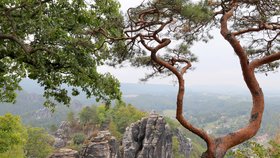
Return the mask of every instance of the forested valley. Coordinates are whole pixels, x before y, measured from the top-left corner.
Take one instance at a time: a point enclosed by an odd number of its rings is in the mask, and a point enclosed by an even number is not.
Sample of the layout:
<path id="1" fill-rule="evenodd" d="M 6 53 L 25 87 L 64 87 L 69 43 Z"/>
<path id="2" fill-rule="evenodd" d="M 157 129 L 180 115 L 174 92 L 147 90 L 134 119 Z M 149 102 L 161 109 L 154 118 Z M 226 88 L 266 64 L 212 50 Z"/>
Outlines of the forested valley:
<path id="1" fill-rule="evenodd" d="M 18 98 L 16 104 L 1 104 L 0 110 L 3 117 L 7 113 L 11 113 L 15 116 L 20 115 L 21 125 L 27 134 L 38 135 L 34 140 L 28 140 L 26 136 L 21 135 L 21 139 L 27 139 L 19 145 L 14 145 L 7 151 L 0 156 L 5 157 L 24 157 L 24 154 L 31 148 L 36 148 L 36 150 L 29 152 L 37 157 L 46 157 L 57 149 L 54 146 L 54 136 L 56 131 L 63 122 L 68 122 L 72 130 L 69 137 L 67 147 L 72 149 L 81 150 L 84 141 L 88 139 L 90 135 L 104 129 L 108 129 L 117 140 L 121 141 L 126 128 L 131 124 L 147 116 L 152 110 L 165 117 L 169 125 L 173 130 L 180 129 L 186 138 L 190 138 L 193 146 L 190 157 L 194 158 L 198 157 L 205 149 L 205 145 L 201 139 L 190 132 L 184 131 L 176 121 L 174 117 L 175 109 L 173 103 L 176 98 L 171 95 L 176 90 L 176 86 L 140 84 L 122 84 L 123 99 L 125 103 L 114 103 L 111 108 L 107 110 L 104 105 L 96 103 L 94 98 L 88 100 L 84 95 L 79 98 L 73 98 L 70 108 L 60 105 L 56 108 L 54 113 L 49 109 L 43 107 L 44 99 L 42 95 L 36 92 L 40 91 L 40 87 L 32 87 L 27 91 L 19 92 Z M 200 126 L 212 134 L 221 135 L 238 128 L 246 123 L 244 117 L 248 117 L 248 112 L 250 100 L 249 96 L 242 92 L 226 95 L 222 93 L 201 90 L 195 91 L 190 90 L 190 94 L 186 96 L 186 110 L 184 113 L 189 120 L 193 123 Z M 274 158 L 278 156 L 279 148 L 277 144 L 279 143 L 279 129 L 280 109 L 278 105 L 279 96 L 275 95 L 271 95 L 268 100 L 262 127 L 256 138 L 235 148 L 232 152 L 229 152 L 228 157 L 246 157 L 254 155 L 259 158 L 266 157 L 271 157 L 270 155 L 274 154 Z M 36 142 L 39 137 L 45 138 L 46 144 L 38 149 Z M 178 157 L 181 155 L 176 146 L 176 139 L 172 139 L 175 143 L 173 146 L 173 156 Z M 29 82 L 23 84 L 23 87 L 29 86 Z M 205 106 L 210 107 L 205 110 Z M 87 104 L 93 102 L 93 105 Z"/>

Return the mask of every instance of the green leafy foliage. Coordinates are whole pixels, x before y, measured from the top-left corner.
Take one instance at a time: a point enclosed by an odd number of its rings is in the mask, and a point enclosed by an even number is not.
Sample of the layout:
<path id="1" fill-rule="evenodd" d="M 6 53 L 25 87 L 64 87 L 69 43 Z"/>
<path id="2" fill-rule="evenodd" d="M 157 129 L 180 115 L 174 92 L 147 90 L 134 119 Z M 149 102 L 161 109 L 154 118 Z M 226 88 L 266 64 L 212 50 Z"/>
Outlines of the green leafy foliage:
<path id="1" fill-rule="evenodd" d="M 125 30 L 131 39 L 137 39 L 138 34 L 142 36 L 138 42 L 132 40 L 127 44 L 131 45 L 130 58 L 131 65 L 137 67 L 144 67 L 151 68 L 153 71 L 146 74 L 142 81 L 146 81 L 151 78 L 165 75 L 169 76 L 173 74 L 163 66 L 151 60 L 150 52 L 144 49 L 137 43 L 141 43 L 151 48 L 157 48 L 158 44 L 162 44 L 164 40 L 176 41 L 176 45 L 168 45 L 157 53 L 157 57 L 175 67 L 179 69 L 185 66 L 184 64 L 186 61 L 191 62 L 197 61 L 196 56 L 189 50 L 195 41 L 202 41 L 206 42 L 213 37 L 208 33 L 213 25 L 213 12 L 206 2 L 202 1 L 196 3 L 185 0 L 174 0 L 170 1 L 166 0 L 155 0 L 153 1 L 148 1 L 143 3 L 137 7 L 128 9 L 129 27 Z M 174 60 L 179 59 L 181 60 Z"/>
<path id="2" fill-rule="evenodd" d="M 70 122 L 71 125 L 75 124 L 76 119 L 75 121 L 75 115 L 73 111 L 71 111 L 67 113 L 67 121 Z"/>
<path id="3" fill-rule="evenodd" d="M 244 49 L 246 50 L 246 53 L 251 60 L 257 59 L 272 55 L 277 53 L 280 51 L 279 42 L 279 27 L 280 4 L 278 0 L 268 0 L 264 1 L 243 1 L 239 2 L 239 6 L 234 12 L 231 22 L 233 22 L 229 26 L 230 32 L 241 32 L 244 30 L 249 30 L 253 28 L 258 28 L 258 31 L 246 31 L 238 36 L 236 36 L 238 40 L 242 41 Z M 279 67 L 280 62 L 276 60 L 260 66 L 256 71 L 257 72 L 266 73 L 272 71 L 272 72 L 276 71 Z M 229 4 L 228 2 L 227 8 Z"/>
<path id="4" fill-rule="evenodd" d="M 181 18 L 188 19 L 192 24 L 189 23 L 189 25 L 193 25 L 197 24 L 206 23 L 210 21 L 212 17 L 213 13 L 210 8 L 207 4 L 207 1 L 199 1 L 195 3 L 187 0 L 170 0 L 172 1 L 166 0 L 157 0 L 156 2 L 158 6 L 163 7 L 165 7 L 171 9 L 174 14 L 177 14 L 181 16 Z"/>
<path id="5" fill-rule="evenodd" d="M 126 127 L 130 125 L 131 123 L 135 122 L 145 116 L 146 116 L 146 113 L 139 110 L 133 106 L 129 104 L 127 106 L 124 102 L 119 102 L 112 108 L 107 109 L 105 105 L 101 105 L 97 107 L 95 106 L 88 107 L 84 107 L 79 114 L 79 118 L 82 125 L 89 126 L 94 125 L 95 129 L 97 127 L 104 128 L 108 128 L 113 135 L 119 140 L 121 140 L 123 134 L 124 134 Z"/>
<path id="6" fill-rule="evenodd" d="M 110 114 L 111 110 L 107 108 L 106 107 L 105 105 L 101 105 L 97 107 L 97 116 L 99 125 L 102 125 L 107 123 L 110 122 L 111 118 Z"/>
<path id="7" fill-rule="evenodd" d="M 67 120 L 70 124 L 71 129 L 72 128 L 76 128 L 74 127 L 79 126 L 78 118 L 75 116 L 75 112 L 71 111 L 67 113 Z"/>
<path id="8" fill-rule="evenodd" d="M 57 125 L 53 124 L 52 124 L 48 127 L 50 132 L 51 133 L 55 133 L 56 132 L 58 128 Z"/>
<path id="9" fill-rule="evenodd" d="M 81 123 L 85 125 L 86 124 L 98 124 L 99 120 L 97 113 L 97 109 L 96 106 L 92 106 L 90 107 L 86 106 L 88 107 L 83 108 L 79 114 L 79 119 Z"/>
<path id="10" fill-rule="evenodd" d="M 3 158 L 23 158 L 24 156 L 24 151 L 22 145 L 17 145 L 15 146 L 10 150 L 4 153 L 0 153 L 0 157 Z"/>
<path id="11" fill-rule="evenodd" d="M 184 155 L 182 154 L 180 154 L 179 149 L 179 142 L 176 136 L 175 138 L 173 135 L 172 140 L 172 146 L 173 156 L 176 158 L 184 158 Z"/>
<path id="12" fill-rule="evenodd" d="M 40 128 L 30 127 L 31 128 L 27 128 L 28 138 L 26 144 L 24 145 L 24 149 L 25 155 L 29 158 L 44 158 L 48 156 L 54 149 L 53 149 L 52 145 L 54 142 L 54 138 L 47 133 L 44 129 Z"/>
<path id="13" fill-rule="evenodd" d="M 270 156 L 273 158 L 277 158 L 280 157 L 280 144 L 278 139 L 278 143 L 277 140 L 271 140 L 269 143 L 271 147 L 269 149 Z"/>
<path id="14" fill-rule="evenodd" d="M 115 123 L 117 127 L 117 131 L 121 133 L 124 133 L 126 128 L 127 127 L 132 123 L 137 121 L 146 116 L 146 113 L 139 110 L 132 105 L 130 104 L 126 105 L 125 103 L 118 103 L 112 110 L 112 122 L 114 122 Z"/>
<path id="15" fill-rule="evenodd" d="M 121 141 L 122 137 L 122 135 L 125 133 L 122 133 L 119 131 L 117 126 L 115 122 L 118 122 L 116 121 L 113 122 L 112 120 L 109 124 L 109 127 L 108 128 L 112 135 L 116 137 L 117 140 Z"/>
<path id="16" fill-rule="evenodd" d="M 118 44 L 110 43 L 109 45 L 103 35 L 97 32 L 101 28 L 106 30 L 110 36 L 122 36 L 122 31 L 123 19 L 119 11 L 120 4 L 114 0 L 101 1 L 97 0 L 89 2 L 81 0 L 66 1 L 62 0 L 55 1 L 49 0 L 43 1 L 31 0 L 27 1 L 23 0 L 15 1 L 10 0 L 0 1 L 0 101 L 5 102 L 14 102 L 16 97 L 15 91 L 21 89 L 19 85 L 20 80 L 27 77 L 38 82 L 45 90 L 44 95 L 47 99 L 44 106 L 55 107 L 54 100 L 69 105 L 70 101 L 69 95 L 78 95 L 80 91 L 84 91 L 88 97 L 92 96 L 96 96 L 97 100 L 104 100 L 108 105 L 111 99 L 120 99 L 119 83 L 114 77 L 109 74 L 99 74 L 96 69 L 98 65 L 103 65 L 107 59 L 111 59 L 118 53 L 110 53 L 117 50 L 114 45 L 120 45 L 120 41 Z M 74 87 L 72 92 L 68 92 L 62 85 Z"/>
<path id="17" fill-rule="evenodd" d="M 3 153 L 7 151 L 12 149 L 13 147 L 17 145 L 21 145 L 25 143 L 27 138 L 27 135 L 25 127 L 21 124 L 21 122 L 20 117 L 12 115 L 13 114 L 8 113 L 3 116 L 0 116 L 0 153 Z"/>
<path id="18" fill-rule="evenodd" d="M 268 147 L 266 147 L 263 145 L 259 144 L 255 142 L 248 142 L 244 143 L 243 145 L 236 150 L 228 152 L 226 156 L 228 158 L 247 158 L 251 157 L 258 158 L 278 158 L 280 155 L 280 145 L 273 140 L 271 140 Z"/>
<path id="19" fill-rule="evenodd" d="M 77 145 L 78 145 L 82 144 L 85 140 L 86 136 L 82 133 L 77 133 L 73 136 L 72 140 L 73 138 L 73 143 Z"/>

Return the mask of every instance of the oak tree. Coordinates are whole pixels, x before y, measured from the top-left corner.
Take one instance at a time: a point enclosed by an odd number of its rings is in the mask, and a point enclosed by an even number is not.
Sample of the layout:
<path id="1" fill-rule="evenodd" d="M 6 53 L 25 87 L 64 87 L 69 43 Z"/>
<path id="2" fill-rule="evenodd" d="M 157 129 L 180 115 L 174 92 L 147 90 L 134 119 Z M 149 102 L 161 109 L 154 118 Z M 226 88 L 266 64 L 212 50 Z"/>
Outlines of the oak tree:
<path id="1" fill-rule="evenodd" d="M 14 102 L 16 97 L 15 91 L 20 90 L 19 82 L 24 78 L 28 78 L 37 81 L 40 86 L 44 87 L 44 96 L 47 100 L 45 106 L 54 106 L 54 100 L 69 105 L 70 101 L 70 94 L 74 95 L 78 95 L 80 91 L 84 91 L 88 97 L 95 96 L 97 100 L 104 100 L 107 104 L 113 99 L 120 99 L 119 83 L 114 77 L 109 74 L 102 74 L 97 72 L 97 66 L 103 65 L 109 59 L 112 61 L 117 59 L 112 52 L 116 52 L 121 48 L 122 42 L 110 43 L 107 39 L 95 30 L 98 28 L 102 28 L 108 32 L 111 36 L 121 36 L 122 32 L 123 19 L 119 11 L 120 4 L 114 0 L 108 0 L 104 1 L 98 0 L 89 1 L 77 0 L 70 1 L 66 0 L 1 0 L 0 5 L 0 102 Z M 71 92 L 67 92 L 66 86 L 74 87 Z"/>

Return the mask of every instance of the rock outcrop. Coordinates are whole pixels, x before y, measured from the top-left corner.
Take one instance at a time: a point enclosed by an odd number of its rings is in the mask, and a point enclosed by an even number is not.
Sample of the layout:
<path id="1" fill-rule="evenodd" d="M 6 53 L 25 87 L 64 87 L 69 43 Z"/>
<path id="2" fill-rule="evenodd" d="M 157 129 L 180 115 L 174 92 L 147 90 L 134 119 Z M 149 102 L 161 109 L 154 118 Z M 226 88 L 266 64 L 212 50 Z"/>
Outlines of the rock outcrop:
<path id="1" fill-rule="evenodd" d="M 66 148 L 62 148 L 60 149 L 51 155 L 49 158 L 80 158 L 78 153 L 79 152 L 71 149 Z"/>
<path id="2" fill-rule="evenodd" d="M 189 158 L 192 150 L 192 144 L 191 139 L 187 138 L 185 138 L 182 134 L 179 129 L 176 129 L 174 132 L 174 136 L 176 136 L 178 140 L 179 144 L 179 152 L 183 155 L 184 155 L 185 158 Z"/>
<path id="3" fill-rule="evenodd" d="M 130 125 L 126 130 L 122 143 L 123 147 L 123 158 L 172 158 L 172 133 L 169 127 L 166 123 L 163 117 L 153 113 L 150 116 Z"/>
<path id="4" fill-rule="evenodd" d="M 44 107 L 45 108 L 42 108 L 36 111 L 31 113 L 30 116 L 31 114 L 33 119 L 34 117 L 35 120 L 39 120 L 51 118 L 52 117 L 52 113 L 51 112 L 48 108 Z"/>
<path id="5" fill-rule="evenodd" d="M 63 121 L 60 125 L 58 129 L 57 130 L 54 135 L 55 139 L 54 147 L 57 148 L 61 148 L 66 146 L 67 144 L 67 142 L 70 137 L 71 130 L 70 123 L 66 121 Z"/>
<path id="6" fill-rule="evenodd" d="M 60 149 L 59 152 L 54 153 L 50 158 L 173 158 L 172 143 L 172 138 L 173 136 L 177 137 L 179 144 L 179 152 L 186 158 L 190 158 L 190 153 L 192 149 L 192 144 L 190 139 L 185 138 L 179 130 L 171 131 L 171 130 L 162 116 L 158 116 L 160 115 L 153 113 L 148 117 L 143 118 L 127 127 L 120 147 L 119 148 L 119 144 L 109 131 L 100 131 L 96 134 L 88 139 L 84 145 L 81 151 L 78 152 L 70 149 Z M 55 135 L 57 138 L 62 140 L 62 145 L 57 142 L 57 146 L 61 146 L 66 145 L 66 140 L 68 139 L 70 130 L 67 122 L 63 122 L 59 128 Z"/>
<path id="7" fill-rule="evenodd" d="M 116 137 L 111 136 L 110 132 L 108 131 L 100 131 L 97 135 L 96 137 L 92 137 L 89 141 L 83 148 L 81 152 L 81 157 L 84 158 L 119 158 L 120 156 L 117 142 L 115 138 Z"/>

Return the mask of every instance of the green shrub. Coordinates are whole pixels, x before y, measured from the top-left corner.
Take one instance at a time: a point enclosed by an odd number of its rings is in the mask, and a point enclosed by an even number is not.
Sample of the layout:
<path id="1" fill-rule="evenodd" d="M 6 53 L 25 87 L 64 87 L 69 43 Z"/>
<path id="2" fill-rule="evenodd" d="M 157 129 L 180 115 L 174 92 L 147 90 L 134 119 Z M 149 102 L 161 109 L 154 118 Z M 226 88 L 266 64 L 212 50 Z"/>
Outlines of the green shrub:
<path id="1" fill-rule="evenodd" d="M 73 138 L 73 143 L 77 145 L 82 144 L 85 140 L 85 135 L 82 133 L 78 133 L 74 135 Z"/>

